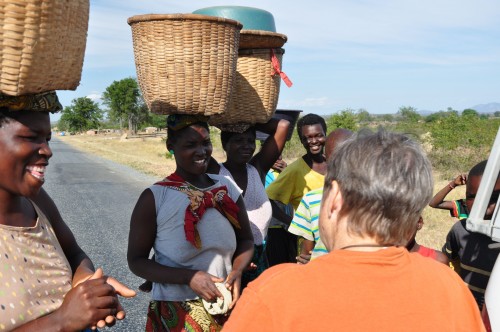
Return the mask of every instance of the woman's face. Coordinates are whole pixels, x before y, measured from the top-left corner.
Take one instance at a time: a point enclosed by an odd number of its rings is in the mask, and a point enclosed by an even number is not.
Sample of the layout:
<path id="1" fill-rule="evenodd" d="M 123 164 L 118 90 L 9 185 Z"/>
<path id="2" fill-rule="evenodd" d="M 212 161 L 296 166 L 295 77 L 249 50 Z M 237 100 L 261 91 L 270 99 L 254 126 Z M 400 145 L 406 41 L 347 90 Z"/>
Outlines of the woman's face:
<path id="1" fill-rule="evenodd" d="M 27 197 L 32 197 L 38 193 L 44 182 L 45 176 L 45 171 L 52 154 L 49 144 L 51 137 L 50 117 L 48 113 L 44 112 L 38 112 L 22 111 L 16 115 L 16 119 L 10 118 L 0 126 L 0 190 L 13 195 L 19 195 Z"/>
<path id="2" fill-rule="evenodd" d="M 209 132 L 205 127 L 198 125 L 192 125 L 175 133 L 175 137 L 167 142 L 167 148 L 174 151 L 174 155 L 177 167 L 176 172 L 186 179 L 192 176 L 197 176 L 205 173 L 212 153 L 212 144 L 210 138 Z"/>
<path id="3" fill-rule="evenodd" d="M 224 147 L 227 155 L 227 159 L 233 162 L 238 163 L 245 164 L 249 162 L 253 155 L 255 151 L 256 147 L 256 137 L 253 131 L 249 130 L 242 133 L 234 134 L 228 141 Z"/>
<path id="4" fill-rule="evenodd" d="M 301 140 L 302 144 L 308 153 L 313 155 L 317 154 L 322 153 L 326 138 L 325 137 L 325 133 L 321 124 L 316 124 L 312 125 L 304 125 L 301 130 L 302 134 Z"/>

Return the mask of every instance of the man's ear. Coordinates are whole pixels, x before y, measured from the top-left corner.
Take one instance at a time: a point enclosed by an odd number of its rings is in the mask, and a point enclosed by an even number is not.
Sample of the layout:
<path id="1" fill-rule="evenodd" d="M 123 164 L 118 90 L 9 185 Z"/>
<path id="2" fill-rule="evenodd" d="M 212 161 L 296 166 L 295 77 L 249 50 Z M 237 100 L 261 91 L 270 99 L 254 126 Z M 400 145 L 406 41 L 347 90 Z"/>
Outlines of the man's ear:
<path id="1" fill-rule="evenodd" d="M 171 141 L 169 140 L 171 139 L 167 139 L 166 144 L 167 150 L 169 151 L 173 150 L 173 145 Z"/>
<path id="2" fill-rule="evenodd" d="M 325 204 L 325 207 L 329 221 L 333 221 L 332 218 L 337 218 L 343 204 L 343 199 L 338 182 L 334 180 L 331 183 L 329 192 L 325 193 L 321 204 Z"/>

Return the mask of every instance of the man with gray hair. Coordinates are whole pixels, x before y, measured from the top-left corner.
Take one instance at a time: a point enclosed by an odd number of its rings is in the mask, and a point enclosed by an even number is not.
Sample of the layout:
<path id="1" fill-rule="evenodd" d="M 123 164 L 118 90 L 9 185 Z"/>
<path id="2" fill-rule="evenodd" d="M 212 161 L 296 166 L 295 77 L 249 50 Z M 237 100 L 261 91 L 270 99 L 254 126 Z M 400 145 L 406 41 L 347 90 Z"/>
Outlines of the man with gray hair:
<path id="1" fill-rule="evenodd" d="M 431 165 L 419 145 L 404 135 L 380 131 L 376 133 L 362 132 L 349 139 L 337 149 L 329 160 L 319 220 L 321 238 L 330 253 L 320 257 L 306 265 L 284 264 L 269 269 L 246 288 L 224 329 L 228 331 L 306 331 L 485 331 L 478 309 L 466 286 L 456 273 L 444 265 L 415 253 L 411 254 L 404 247 L 413 234 L 422 211 L 431 198 L 433 186 Z"/>

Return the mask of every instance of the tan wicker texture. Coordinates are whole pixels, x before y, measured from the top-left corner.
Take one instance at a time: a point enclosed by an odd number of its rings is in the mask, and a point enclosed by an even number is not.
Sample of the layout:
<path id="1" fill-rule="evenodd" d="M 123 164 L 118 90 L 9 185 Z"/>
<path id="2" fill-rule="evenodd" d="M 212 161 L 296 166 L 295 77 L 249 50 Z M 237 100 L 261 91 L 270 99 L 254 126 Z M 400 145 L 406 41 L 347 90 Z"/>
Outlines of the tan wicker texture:
<path id="1" fill-rule="evenodd" d="M 89 11 L 89 0 L 0 0 L 0 93 L 15 96 L 54 90 L 75 90 L 80 82 L 87 35 Z"/>
<path id="2" fill-rule="evenodd" d="M 243 29 L 240 34 L 240 41 L 239 48 L 242 49 L 268 48 L 281 48 L 285 44 L 287 40 L 287 36 L 283 34 L 268 31 L 256 30 L 247 30 Z"/>
<path id="3" fill-rule="evenodd" d="M 219 126 L 224 124 L 241 123 L 265 123 L 271 118 L 275 111 L 277 106 L 280 88 L 280 75 L 276 74 L 271 62 L 271 49 L 254 49 L 252 50 L 240 50 L 237 65 L 236 80 L 228 110 L 222 115 L 216 115 L 210 118 L 209 124 Z M 281 67 L 283 53 L 284 49 L 273 49 Z"/>
<path id="4" fill-rule="evenodd" d="M 132 28 L 135 61 L 138 80 L 147 105 L 152 112 L 158 114 L 202 114 L 207 115 L 220 114 L 226 111 L 234 82 L 238 55 L 239 33 L 242 25 L 233 20 L 196 14 L 180 14 L 158 15 L 153 14 L 130 17 L 128 21 Z"/>

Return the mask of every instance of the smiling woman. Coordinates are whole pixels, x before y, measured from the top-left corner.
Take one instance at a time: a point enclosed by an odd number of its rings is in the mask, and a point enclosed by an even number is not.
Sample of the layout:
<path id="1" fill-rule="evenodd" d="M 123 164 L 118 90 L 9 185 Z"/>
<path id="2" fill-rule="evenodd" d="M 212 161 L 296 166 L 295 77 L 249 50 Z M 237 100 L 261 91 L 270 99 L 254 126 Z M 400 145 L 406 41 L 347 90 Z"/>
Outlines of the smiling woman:
<path id="1" fill-rule="evenodd" d="M 0 252 L 5 267 L 2 271 L 2 279 L 10 281 L 0 283 L 0 303 L 3 310 L 0 319 L 0 329 L 13 330 L 58 330 L 76 331 L 97 326 L 113 325 L 116 319 L 123 319 L 125 315 L 116 295 L 132 296 L 136 294 L 112 278 L 104 277 L 101 269 L 95 270 L 91 261 L 78 245 L 72 233 L 62 219 L 53 201 L 42 188 L 46 168 L 52 155 L 49 143 L 51 136 L 49 113 L 60 110 L 61 106 L 54 92 L 16 97 L 0 96 L 0 181 Z"/>
<path id="2" fill-rule="evenodd" d="M 138 199 L 131 218 L 127 258 L 131 271 L 137 275 L 153 282 L 152 301 L 149 307 L 146 331 L 161 331 L 184 328 L 195 331 L 219 331 L 227 318 L 227 314 L 210 315 L 204 308 L 203 301 L 211 303 L 223 296 L 216 283 L 222 283 L 231 291 L 232 299 L 224 298 L 224 307 L 231 309 L 239 298 L 242 271 L 249 264 L 253 251 L 253 241 L 245 206 L 238 190 L 230 181 L 221 176 L 206 173 L 212 149 L 206 116 L 194 115 L 170 115 L 167 120 L 168 131 L 167 148 L 174 153 L 176 165 L 175 172 L 145 190 Z M 154 259 L 149 259 L 150 250 L 154 248 Z"/>

